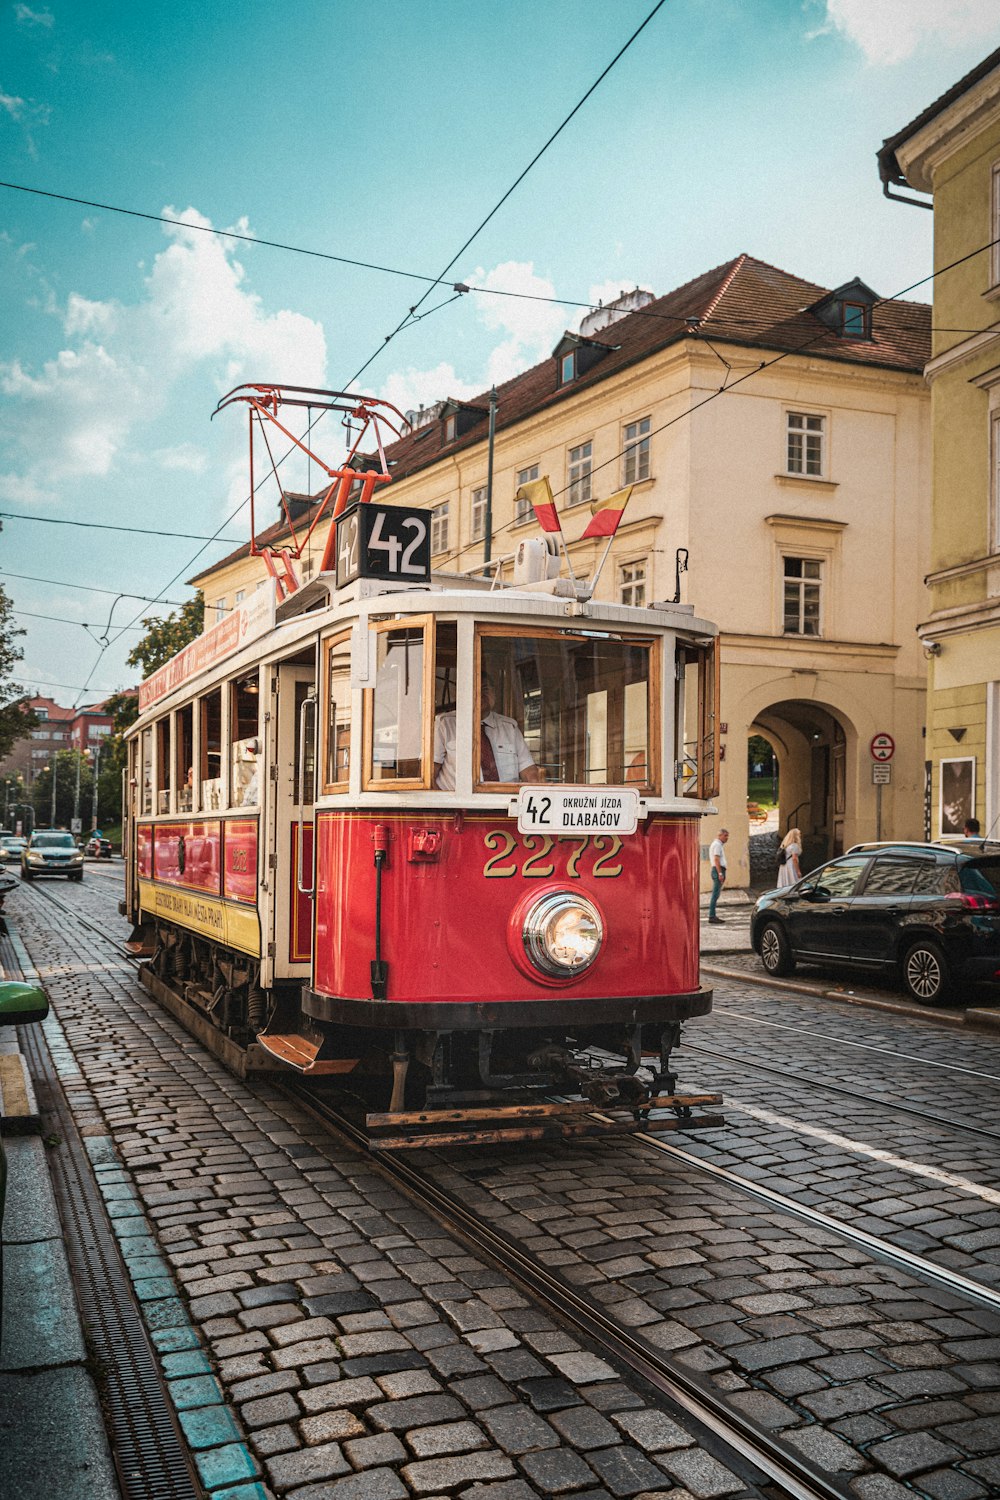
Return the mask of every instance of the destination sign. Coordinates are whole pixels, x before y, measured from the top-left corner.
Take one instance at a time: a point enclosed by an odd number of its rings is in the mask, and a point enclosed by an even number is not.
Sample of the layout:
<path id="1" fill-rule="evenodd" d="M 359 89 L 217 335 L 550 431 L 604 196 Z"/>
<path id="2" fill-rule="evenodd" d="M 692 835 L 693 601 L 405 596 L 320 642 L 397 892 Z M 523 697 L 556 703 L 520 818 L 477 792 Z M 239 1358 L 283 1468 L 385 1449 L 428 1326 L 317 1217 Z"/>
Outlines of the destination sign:
<path id="1" fill-rule="evenodd" d="M 635 833 L 640 813 L 640 794 L 632 789 L 596 787 L 576 787 L 552 788 L 534 784 L 521 787 L 516 800 L 511 803 L 511 813 L 516 810 L 519 832 L 561 834 Z"/>

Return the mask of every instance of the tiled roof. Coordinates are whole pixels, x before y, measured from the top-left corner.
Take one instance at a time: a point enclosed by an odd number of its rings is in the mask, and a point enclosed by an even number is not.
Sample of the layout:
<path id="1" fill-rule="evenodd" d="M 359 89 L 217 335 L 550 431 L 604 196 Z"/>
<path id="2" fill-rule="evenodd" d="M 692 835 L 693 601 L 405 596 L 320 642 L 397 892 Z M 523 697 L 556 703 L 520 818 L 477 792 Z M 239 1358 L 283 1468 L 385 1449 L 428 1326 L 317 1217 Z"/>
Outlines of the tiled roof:
<path id="1" fill-rule="evenodd" d="M 925 109 L 912 121 L 895 134 L 885 139 L 882 147 L 877 154 L 881 178 L 884 183 L 907 184 L 896 157 L 896 150 L 1000 64 L 1000 48 L 992 53 Z"/>
<path id="2" fill-rule="evenodd" d="M 706 338 L 718 343 L 791 354 L 800 351 L 814 357 L 918 374 L 930 357 L 930 306 L 921 303 L 886 301 L 875 304 L 871 340 L 853 340 L 833 333 L 808 309 L 831 291 L 743 253 L 601 329 L 600 344 L 611 348 L 573 382 L 560 386 L 556 359 L 550 357 L 498 387 L 497 432 L 574 396 L 684 339 Z M 444 442 L 444 423 L 433 420 L 385 449 L 395 479 L 405 478 L 456 452 L 485 441 L 486 421 L 451 442 Z M 247 544 L 189 580 L 193 583 L 248 554 Z M 282 521 L 258 536 L 258 542 L 274 542 L 289 534 Z M 486 407 L 488 392 L 466 404 Z"/>

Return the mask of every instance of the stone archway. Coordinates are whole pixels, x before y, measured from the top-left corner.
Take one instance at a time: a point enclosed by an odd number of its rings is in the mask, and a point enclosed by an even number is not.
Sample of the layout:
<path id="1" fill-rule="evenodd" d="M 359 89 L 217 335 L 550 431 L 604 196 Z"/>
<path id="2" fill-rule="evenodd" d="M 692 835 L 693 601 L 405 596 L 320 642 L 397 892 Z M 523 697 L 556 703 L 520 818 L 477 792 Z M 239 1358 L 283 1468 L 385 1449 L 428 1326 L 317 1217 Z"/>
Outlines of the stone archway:
<path id="1" fill-rule="evenodd" d="M 829 706 L 810 700 L 784 699 L 758 711 L 750 730 L 763 735 L 774 745 L 779 762 L 779 838 L 793 827 L 801 829 L 803 846 L 802 867 L 805 872 L 844 850 L 848 817 L 848 741 L 857 741 L 850 721 Z"/>

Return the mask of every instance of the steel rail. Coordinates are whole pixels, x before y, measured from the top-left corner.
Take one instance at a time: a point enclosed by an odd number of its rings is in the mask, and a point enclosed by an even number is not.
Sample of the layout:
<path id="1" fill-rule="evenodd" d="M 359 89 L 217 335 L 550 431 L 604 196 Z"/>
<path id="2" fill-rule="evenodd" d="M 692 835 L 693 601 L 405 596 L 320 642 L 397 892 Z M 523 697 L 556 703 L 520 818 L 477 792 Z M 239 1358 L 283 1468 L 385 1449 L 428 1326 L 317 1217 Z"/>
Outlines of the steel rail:
<path id="1" fill-rule="evenodd" d="M 726 1061 L 737 1066 L 776 1076 L 787 1082 L 801 1084 L 813 1089 L 817 1087 L 853 1100 L 862 1100 L 888 1110 L 905 1114 L 942 1127 L 975 1135 L 1000 1144 L 1000 1133 L 973 1124 L 938 1116 L 917 1106 L 889 1099 L 870 1093 L 859 1093 L 842 1084 L 828 1082 L 819 1077 L 807 1077 L 784 1068 L 739 1057 L 698 1044 L 684 1041 L 684 1053 L 695 1052 Z"/>
<path id="2" fill-rule="evenodd" d="M 801 1219 L 851 1242 L 872 1256 L 979 1304 L 995 1312 L 1000 1312 L 1000 1293 L 959 1273 L 944 1267 L 812 1208 L 773 1190 L 743 1178 L 727 1169 L 694 1156 L 654 1135 L 636 1132 L 627 1139 L 671 1155 L 698 1171 L 703 1172 L 783 1212 Z"/>
<path id="3" fill-rule="evenodd" d="M 392 1156 L 370 1157 L 365 1132 L 335 1110 L 308 1085 L 278 1084 L 279 1091 L 337 1131 L 398 1186 L 477 1251 L 487 1255 L 537 1302 L 669 1399 L 733 1451 L 760 1470 L 769 1486 L 777 1485 L 788 1500 L 846 1500 L 847 1492 L 830 1482 L 829 1478 L 785 1450 L 779 1442 L 743 1421 L 709 1390 L 670 1364 L 628 1330 L 616 1325 L 610 1315 L 540 1264 L 512 1240 L 481 1219 L 459 1199 L 425 1177 L 409 1160 Z"/>

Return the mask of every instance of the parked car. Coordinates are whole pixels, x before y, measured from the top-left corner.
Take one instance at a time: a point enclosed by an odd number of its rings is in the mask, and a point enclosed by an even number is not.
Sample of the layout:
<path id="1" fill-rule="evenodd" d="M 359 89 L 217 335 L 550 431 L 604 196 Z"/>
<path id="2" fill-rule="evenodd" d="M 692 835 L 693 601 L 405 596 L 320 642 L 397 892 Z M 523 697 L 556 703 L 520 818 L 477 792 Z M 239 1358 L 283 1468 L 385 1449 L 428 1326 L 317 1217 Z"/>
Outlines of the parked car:
<path id="1" fill-rule="evenodd" d="M 112 845 L 109 839 L 101 837 L 92 837 L 85 846 L 85 854 L 90 857 L 112 859 Z"/>
<path id="2" fill-rule="evenodd" d="M 22 850 L 26 847 L 27 841 L 24 837 L 12 835 L 5 835 L 0 838 L 0 862 L 18 862 Z"/>
<path id="3" fill-rule="evenodd" d="M 934 1005 L 946 998 L 956 982 L 976 980 L 1000 981 L 1000 844 L 968 841 L 960 845 L 897 843 L 859 846 L 816 869 L 795 884 L 760 896 L 751 917 L 751 943 L 769 974 L 790 974 L 797 961 L 832 962 L 899 976 L 912 999 Z"/>
<path id="4" fill-rule="evenodd" d="M 26 1024 L 44 1019 L 48 1010 L 48 1002 L 44 992 L 35 987 L 16 982 L 0 982 L 0 1026 Z M 3 1285 L 2 1268 L 2 1226 L 6 1180 L 6 1162 L 4 1154 L 2 1132 L 0 1132 L 0 1335 L 2 1335 Z"/>
<path id="5" fill-rule="evenodd" d="M 39 875 L 62 875 L 79 882 L 83 877 L 83 851 L 78 846 L 72 834 L 61 830 L 36 830 L 31 836 L 20 857 L 21 877 L 29 882 Z"/>

